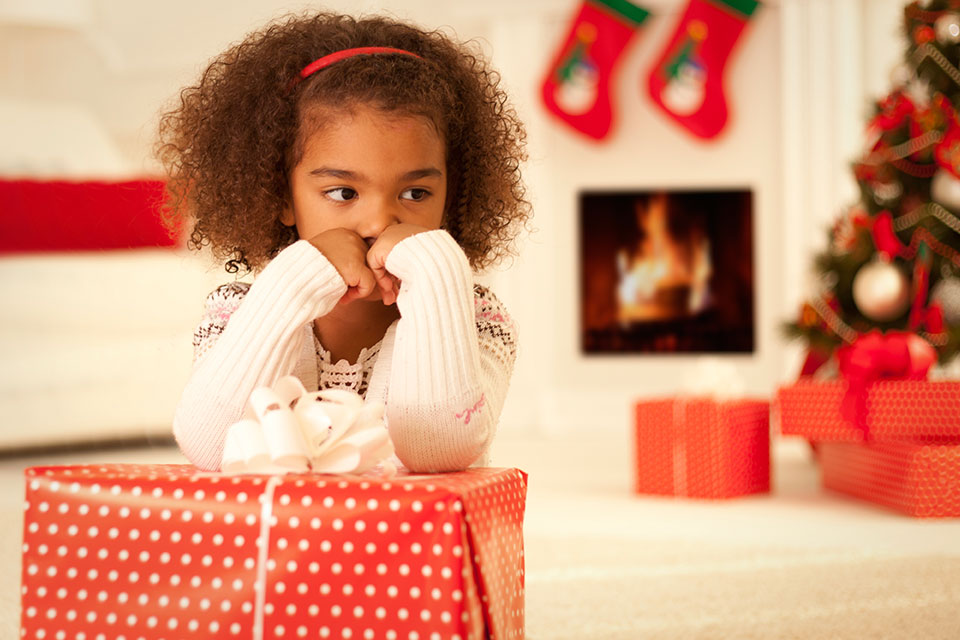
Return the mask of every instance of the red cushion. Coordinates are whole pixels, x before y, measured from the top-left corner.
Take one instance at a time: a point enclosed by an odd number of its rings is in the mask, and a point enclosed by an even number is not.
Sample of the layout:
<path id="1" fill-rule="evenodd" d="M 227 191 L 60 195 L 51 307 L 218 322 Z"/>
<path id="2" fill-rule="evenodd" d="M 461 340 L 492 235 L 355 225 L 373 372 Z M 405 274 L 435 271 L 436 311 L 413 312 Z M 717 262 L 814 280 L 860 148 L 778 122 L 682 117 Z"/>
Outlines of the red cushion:
<path id="1" fill-rule="evenodd" d="M 160 180 L 134 180 L 121 182 L 8 180 L 0 180 L 0 253 L 116 249 L 177 246 L 179 239 L 162 224 L 159 212 L 164 196 L 164 182 Z"/>

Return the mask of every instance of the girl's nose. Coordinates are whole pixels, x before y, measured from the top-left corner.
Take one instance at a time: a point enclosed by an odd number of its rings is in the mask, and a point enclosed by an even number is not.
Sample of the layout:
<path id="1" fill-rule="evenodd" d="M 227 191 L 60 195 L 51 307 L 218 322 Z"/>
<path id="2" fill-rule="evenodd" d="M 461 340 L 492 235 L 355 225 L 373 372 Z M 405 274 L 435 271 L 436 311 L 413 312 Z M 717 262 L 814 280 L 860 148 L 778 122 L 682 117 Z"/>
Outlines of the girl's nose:
<path id="1" fill-rule="evenodd" d="M 370 208 L 372 209 L 365 214 L 358 230 L 359 235 L 364 238 L 368 245 L 372 245 L 386 227 L 399 223 L 399 219 L 392 206 L 385 204 L 381 204 Z"/>

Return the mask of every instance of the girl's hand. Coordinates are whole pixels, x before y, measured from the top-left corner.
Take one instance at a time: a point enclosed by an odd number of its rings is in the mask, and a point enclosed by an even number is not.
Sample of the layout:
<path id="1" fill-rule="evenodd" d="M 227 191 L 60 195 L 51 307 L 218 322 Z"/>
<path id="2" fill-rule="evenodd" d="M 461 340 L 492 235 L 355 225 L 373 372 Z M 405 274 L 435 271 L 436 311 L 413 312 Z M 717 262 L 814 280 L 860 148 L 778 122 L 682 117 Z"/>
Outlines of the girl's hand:
<path id="1" fill-rule="evenodd" d="M 384 304 L 389 305 L 396 301 L 399 290 L 400 281 L 386 270 L 385 263 L 388 255 L 399 242 L 413 235 L 429 230 L 428 228 L 417 225 L 400 223 L 388 226 L 380 234 L 370 248 L 366 255 L 366 262 L 373 274 L 376 282 L 376 286 L 380 288 Z"/>
<path id="2" fill-rule="evenodd" d="M 323 232 L 309 239 L 310 243 L 322 253 L 336 269 L 349 288 L 339 302 L 346 303 L 369 296 L 378 287 L 374 273 L 367 264 L 367 244 L 359 234 L 343 228 L 335 228 Z"/>

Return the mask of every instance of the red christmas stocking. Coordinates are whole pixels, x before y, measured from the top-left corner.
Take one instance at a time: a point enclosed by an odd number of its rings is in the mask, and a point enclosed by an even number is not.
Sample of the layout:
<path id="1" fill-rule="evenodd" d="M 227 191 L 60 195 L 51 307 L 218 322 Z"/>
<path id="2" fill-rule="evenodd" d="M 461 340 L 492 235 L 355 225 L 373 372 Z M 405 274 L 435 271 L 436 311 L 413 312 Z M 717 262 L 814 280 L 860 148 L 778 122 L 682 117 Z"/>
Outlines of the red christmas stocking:
<path id="1" fill-rule="evenodd" d="M 542 96 L 547 108 L 578 131 L 598 140 L 604 138 L 611 127 L 612 117 L 610 90 L 612 72 L 619 57 L 638 27 L 649 16 L 648 12 L 626 0 L 584 0 L 574 20 L 564 43 L 552 64 L 542 86 Z"/>
<path id="2" fill-rule="evenodd" d="M 649 91 L 653 100 L 671 116 L 695 135 L 704 138 L 712 138 L 722 131 L 727 119 L 727 107 L 723 89 L 723 71 L 731 51 L 748 21 L 759 4 L 756 0 L 689 0 L 687 7 L 667 47 L 649 74 Z"/>

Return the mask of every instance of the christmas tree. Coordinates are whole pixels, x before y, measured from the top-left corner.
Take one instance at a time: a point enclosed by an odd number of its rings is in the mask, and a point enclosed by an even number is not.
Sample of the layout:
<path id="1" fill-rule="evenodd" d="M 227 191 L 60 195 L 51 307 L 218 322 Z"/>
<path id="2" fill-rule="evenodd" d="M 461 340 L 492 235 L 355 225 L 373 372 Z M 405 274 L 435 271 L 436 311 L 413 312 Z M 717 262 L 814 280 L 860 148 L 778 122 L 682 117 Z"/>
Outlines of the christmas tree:
<path id="1" fill-rule="evenodd" d="M 960 352 L 960 0 L 917 0 L 904 9 L 905 56 L 891 92 L 878 101 L 867 124 L 864 152 L 852 165 L 861 193 L 859 201 L 845 210 L 829 231 L 828 246 L 815 260 L 819 289 L 803 304 L 798 318 L 787 326 L 789 334 L 804 338 L 809 348 L 802 374 L 810 374 L 836 354 L 842 356 L 854 345 L 868 337 L 878 344 L 888 339 L 914 360 L 907 373 L 925 372 L 936 359 L 944 365 Z"/>

